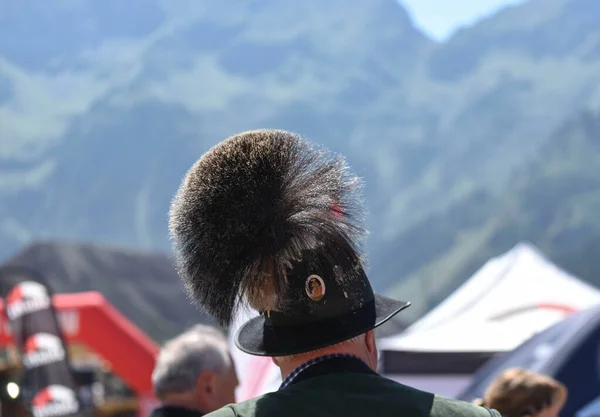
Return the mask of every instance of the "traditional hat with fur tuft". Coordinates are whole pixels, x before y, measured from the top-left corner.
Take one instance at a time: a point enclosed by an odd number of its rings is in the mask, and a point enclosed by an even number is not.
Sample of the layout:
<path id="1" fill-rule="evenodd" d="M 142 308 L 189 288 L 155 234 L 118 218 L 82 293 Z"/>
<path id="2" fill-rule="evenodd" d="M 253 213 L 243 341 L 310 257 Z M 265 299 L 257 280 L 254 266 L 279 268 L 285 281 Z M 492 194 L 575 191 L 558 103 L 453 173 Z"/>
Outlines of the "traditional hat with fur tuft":
<path id="1" fill-rule="evenodd" d="M 278 130 L 259 130 L 241 133 L 222 142 L 203 155 L 187 174 L 173 201 L 169 220 L 179 272 L 191 297 L 224 325 L 230 324 L 236 309 L 243 303 L 248 303 L 262 314 L 243 325 L 236 338 L 236 345 L 247 353 L 264 356 L 284 356 L 312 351 L 350 339 L 378 326 L 410 305 L 374 294 L 364 270 L 360 244 L 364 233 L 360 181 L 351 174 L 344 159 L 312 145 L 295 134 Z"/>

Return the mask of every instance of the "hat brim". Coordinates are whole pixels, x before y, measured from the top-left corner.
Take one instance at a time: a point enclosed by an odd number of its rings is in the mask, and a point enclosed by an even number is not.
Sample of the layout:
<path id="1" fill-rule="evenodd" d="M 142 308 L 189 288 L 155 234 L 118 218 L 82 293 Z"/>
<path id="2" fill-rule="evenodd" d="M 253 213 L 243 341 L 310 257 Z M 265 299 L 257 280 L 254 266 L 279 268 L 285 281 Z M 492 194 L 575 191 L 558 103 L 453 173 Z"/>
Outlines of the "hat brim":
<path id="1" fill-rule="evenodd" d="M 237 347 L 244 352 L 256 356 L 287 356 L 312 351 L 336 344 L 350 339 L 380 326 L 400 312 L 410 306 L 410 302 L 394 300 L 390 298 L 374 294 L 374 307 L 369 317 L 359 317 L 354 313 L 341 318 L 294 327 L 273 329 L 266 326 L 264 316 L 259 316 L 251 319 L 241 326 L 234 340 Z"/>

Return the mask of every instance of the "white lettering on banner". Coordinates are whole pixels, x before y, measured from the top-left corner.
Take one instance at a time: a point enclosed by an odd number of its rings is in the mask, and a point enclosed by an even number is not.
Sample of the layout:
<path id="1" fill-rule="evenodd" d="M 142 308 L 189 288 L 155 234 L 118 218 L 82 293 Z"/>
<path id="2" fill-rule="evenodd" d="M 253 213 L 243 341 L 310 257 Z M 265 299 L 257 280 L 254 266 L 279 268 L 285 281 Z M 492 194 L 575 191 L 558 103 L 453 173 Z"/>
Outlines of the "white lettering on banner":
<path id="1" fill-rule="evenodd" d="M 60 350 L 48 352 L 44 352 L 34 353 L 30 355 L 23 357 L 23 365 L 28 369 L 30 369 L 46 365 L 53 363 L 59 362 L 65 359 L 65 352 L 61 345 Z"/>
<path id="2" fill-rule="evenodd" d="M 46 287 L 39 282 L 31 281 L 26 281 L 18 284 L 12 289 L 5 298 L 6 302 L 5 306 L 7 315 L 11 320 L 15 320 L 23 315 L 46 309 L 51 306 L 51 300 Z"/>
<path id="3" fill-rule="evenodd" d="M 69 310 L 64 310 L 57 313 L 59 324 L 61 329 L 65 336 L 74 337 L 79 333 L 80 327 L 80 315 L 79 311 L 75 309 Z M 9 335 L 12 333 L 11 330 L 10 322 L 3 320 L 0 329 L 4 334 Z"/>
<path id="4" fill-rule="evenodd" d="M 20 301 L 8 306 L 7 309 L 7 313 L 10 319 L 15 319 L 20 317 L 25 314 L 28 314 L 46 309 L 50 306 L 50 300 L 47 298 L 40 298 L 38 299 L 33 299 Z"/>
<path id="5" fill-rule="evenodd" d="M 28 338 L 23 348 L 23 365 L 28 369 L 30 369 L 65 360 L 66 354 L 61 341 L 56 335 L 45 333 L 37 333 Z"/>

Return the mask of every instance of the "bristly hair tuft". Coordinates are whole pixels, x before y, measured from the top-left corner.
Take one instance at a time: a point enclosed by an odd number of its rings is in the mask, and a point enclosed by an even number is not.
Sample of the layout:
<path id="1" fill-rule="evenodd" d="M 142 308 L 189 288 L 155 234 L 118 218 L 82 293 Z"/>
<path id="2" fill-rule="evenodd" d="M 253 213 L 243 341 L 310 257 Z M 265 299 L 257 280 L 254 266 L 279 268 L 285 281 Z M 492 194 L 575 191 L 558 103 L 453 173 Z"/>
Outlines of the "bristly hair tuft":
<path id="1" fill-rule="evenodd" d="M 203 155 L 188 172 L 172 203 L 169 218 L 170 233 L 174 243 L 178 269 L 189 295 L 223 325 L 229 325 L 240 301 L 260 299 L 269 287 L 276 296 L 281 294 L 285 285 L 285 272 L 304 250 L 314 250 L 327 242 L 344 242 L 359 254 L 361 239 L 365 230 L 362 226 L 364 215 L 360 194 L 361 184 L 358 178 L 352 175 L 344 159 L 312 145 L 295 134 L 278 130 L 259 130 L 241 133 L 222 142 Z"/>

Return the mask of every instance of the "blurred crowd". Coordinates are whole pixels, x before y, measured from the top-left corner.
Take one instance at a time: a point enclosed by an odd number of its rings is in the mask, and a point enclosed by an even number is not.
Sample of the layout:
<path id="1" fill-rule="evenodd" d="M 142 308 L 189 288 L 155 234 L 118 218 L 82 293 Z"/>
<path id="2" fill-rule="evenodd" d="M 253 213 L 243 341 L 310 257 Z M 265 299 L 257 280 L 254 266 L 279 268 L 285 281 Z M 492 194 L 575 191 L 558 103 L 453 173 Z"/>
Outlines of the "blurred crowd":
<path id="1" fill-rule="evenodd" d="M 238 383 L 235 366 L 225 336 L 218 330 L 210 326 L 198 325 L 165 344 L 158 357 L 153 375 L 154 390 L 162 405 L 153 411 L 152 417 L 196 417 L 205 415 L 235 402 L 235 393 Z M 567 399 L 567 390 L 565 386 L 552 378 L 523 369 L 515 368 L 506 371 L 490 384 L 483 398 L 475 400 L 474 404 L 496 410 L 504 417 L 558 417 Z M 339 345 L 340 352 L 345 350 Z"/>

